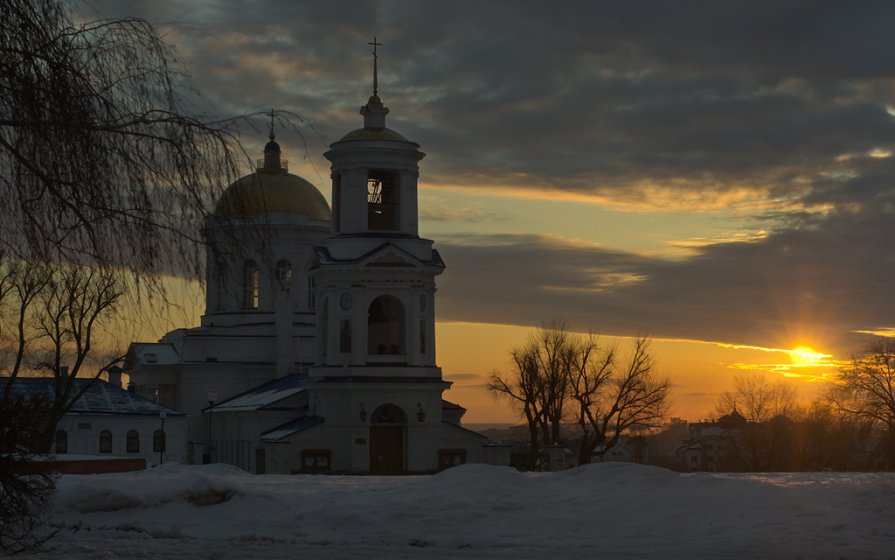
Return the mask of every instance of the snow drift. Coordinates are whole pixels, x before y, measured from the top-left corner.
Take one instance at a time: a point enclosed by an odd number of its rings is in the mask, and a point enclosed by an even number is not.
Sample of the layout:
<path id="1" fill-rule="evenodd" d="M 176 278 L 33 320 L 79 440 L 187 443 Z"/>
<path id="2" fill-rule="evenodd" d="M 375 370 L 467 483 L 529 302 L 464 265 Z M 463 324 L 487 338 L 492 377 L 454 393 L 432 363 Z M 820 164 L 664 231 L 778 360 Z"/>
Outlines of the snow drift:
<path id="1" fill-rule="evenodd" d="M 652 467 L 610 462 L 557 473 L 520 473 L 508 468 L 466 465 L 433 476 L 403 477 L 293 476 L 254 476 L 225 465 L 192 466 L 168 465 L 147 471 L 120 474 L 62 477 L 52 523 L 61 530 L 48 557 L 79 558 L 169 557 L 174 558 L 281 558 L 303 554 L 311 557 L 488 558 L 600 557 L 605 558 L 892 558 L 895 535 L 895 474 L 815 473 L 752 475 L 680 474 Z"/>

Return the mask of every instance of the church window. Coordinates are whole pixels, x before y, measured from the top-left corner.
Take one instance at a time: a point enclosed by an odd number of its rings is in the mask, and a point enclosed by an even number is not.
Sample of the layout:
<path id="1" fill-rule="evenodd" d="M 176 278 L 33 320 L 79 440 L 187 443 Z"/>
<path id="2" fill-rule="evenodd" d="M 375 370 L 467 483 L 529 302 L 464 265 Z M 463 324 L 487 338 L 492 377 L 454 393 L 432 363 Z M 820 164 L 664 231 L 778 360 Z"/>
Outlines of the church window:
<path id="1" fill-rule="evenodd" d="M 350 353 L 352 349 L 352 343 L 351 324 L 349 320 L 342 320 L 340 328 L 340 353 Z"/>
<path id="2" fill-rule="evenodd" d="M 368 175 L 367 183 L 368 205 L 368 230 L 398 230 L 398 186 L 397 173 L 390 171 L 370 169 Z"/>
<path id="3" fill-rule="evenodd" d="M 55 434 L 55 452 L 58 454 L 63 454 L 68 452 L 68 438 L 66 430 L 57 430 Z"/>
<path id="4" fill-rule="evenodd" d="M 253 261 L 249 260 L 244 264 L 244 285 L 243 308 L 250 309 L 256 309 L 259 307 L 260 275 L 257 264 Z"/>
<path id="5" fill-rule="evenodd" d="M 341 174 L 336 172 L 333 176 L 333 206 L 332 204 L 334 233 L 339 233 L 341 229 Z"/>
<path id="6" fill-rule="evenodd" d="M 166 434 L 164 430 L 158 429 L 153 432 L 153 452 L 166 452 Z"/>
<path id="7" fill-rule="evenodd" d="M 112 433 L 108 430 L 104 430 L 100 432 L 99 441 L 99 449 L 100 453 L 112 453 Z"/>
<path id="8" fill-rule="evenodd" d="M 314 293 L 316 286 L 316 278 L 309 278 L 308 285 L 308 308 L 313 311 L 316 307 L 316 298 Z"/>
<path id="9" fill-rule="evenodd" d="M 139 433 L 135 430 L 128 430 L 126 438 L 126 451 L 129 453 L 139 453 L 140 449 Z"/>
<path id="10" fill-rule="evenodd" d="M 371 304 L 368 313 L 368 353 L 372 355 L 399 355 L 405 353 L 404 342 L 404 307 L 398 299 L 389 295 L 378 296 Z"/>
<path id="11" fill-rule="evenodd" d="M 222 262 L 218 262 L 216 268 L 217 283 L 216 308 L 219 311 L 226 309 L 227 303 L 228 282 L 227 278 L 228 272 L 226 264 Z"/>
<path id="12" fill-rule="evenodd" d="M 421 320 L 419 325 L 420 341 L 419 340 L 420 348 L 420 353 L 425 355 L 426 351 L 426 320 Z"/>
<path id="13" fill-rule="evenodd" d="M 291 263 L 287 260 L 281 260 L 277 262 L 276 269 L 276 273 L 277 279 L 283 286 L 291 283 L 293 279 L 293 271 Z"/>

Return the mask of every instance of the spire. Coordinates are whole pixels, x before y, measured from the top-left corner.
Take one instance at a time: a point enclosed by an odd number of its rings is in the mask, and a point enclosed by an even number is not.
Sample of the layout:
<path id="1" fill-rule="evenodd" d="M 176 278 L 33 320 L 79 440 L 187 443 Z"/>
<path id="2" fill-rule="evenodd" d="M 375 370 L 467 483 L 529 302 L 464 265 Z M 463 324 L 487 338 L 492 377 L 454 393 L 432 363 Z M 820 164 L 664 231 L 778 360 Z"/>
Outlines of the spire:
<path id="1" fill-rule="evenodd" d="M 377 47 L 383 45 L 377 42 L 377 39 L 374 35 L 374 41 L 368 44 L 373 46 L 373 96 L 378 96 L 378 60 Z"/>
<path id="2" fill-rule="evenodd" d="M 274 119 L 277 114 L 273 108 L 272 108 L 270 112 L 264 114 L 270 116 L 269 138 L 271 141 L 275 140 L 274 125 Z"/>
<path id="3" fill-rule="evenodd" d="M 270 116 L 270 121 L 269 142 L 265 145 L 264 152 L 264 163 L 262 169 L 269 171 L 275 170 L 279 171 L 283 169 L 281 165 L 281 149 L 279 145 L 275 140 L 274 125 L 274 120 L 277 115 L 276 111 L 272 108 L 270 112 L 264 114 Z"/>
<path id="4" fill-rule="evenodd" d="M 385 127 L 385 116 L 389 111 L 383 104 L 378 95 L 378 54 L 377 47 L 383 44 L 378 42 L 375 36 L 373 42 L 367 44 L 373 46 L 373 92 L 366 105 L 363 106 L 360 111 L 364 116 L 364 128 L 380 129 Z"/>

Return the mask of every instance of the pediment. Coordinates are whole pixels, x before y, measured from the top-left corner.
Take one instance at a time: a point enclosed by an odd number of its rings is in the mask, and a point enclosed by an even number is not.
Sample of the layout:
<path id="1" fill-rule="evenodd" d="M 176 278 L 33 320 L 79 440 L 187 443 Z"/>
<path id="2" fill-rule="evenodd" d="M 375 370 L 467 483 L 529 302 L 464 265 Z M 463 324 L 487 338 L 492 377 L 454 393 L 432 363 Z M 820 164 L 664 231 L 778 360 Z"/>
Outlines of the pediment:
<path id="1" fill-rule="evenodd" d="M 375 255 L 365 262 L 363 266 L 372 267 L 414 267 L 417 265 L 409 259 L 393 251 L 387 250 L 385 252 Z"/>

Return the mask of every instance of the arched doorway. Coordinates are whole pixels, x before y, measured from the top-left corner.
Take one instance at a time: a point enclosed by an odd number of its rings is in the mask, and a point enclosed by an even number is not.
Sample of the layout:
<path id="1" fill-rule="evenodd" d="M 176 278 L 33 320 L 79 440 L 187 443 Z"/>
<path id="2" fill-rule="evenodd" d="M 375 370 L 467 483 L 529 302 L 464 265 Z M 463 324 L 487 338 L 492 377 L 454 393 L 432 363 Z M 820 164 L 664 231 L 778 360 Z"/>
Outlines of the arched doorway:
<path id="1" fill-rule="evenodd" d="M 397 475 L 404 473 L 405 437 L 406 414 L 401 408 L 393 404 L 383 404 L 376 409 L 371 416 L 370 438 L 370 473 L 376 475 Z"/>

